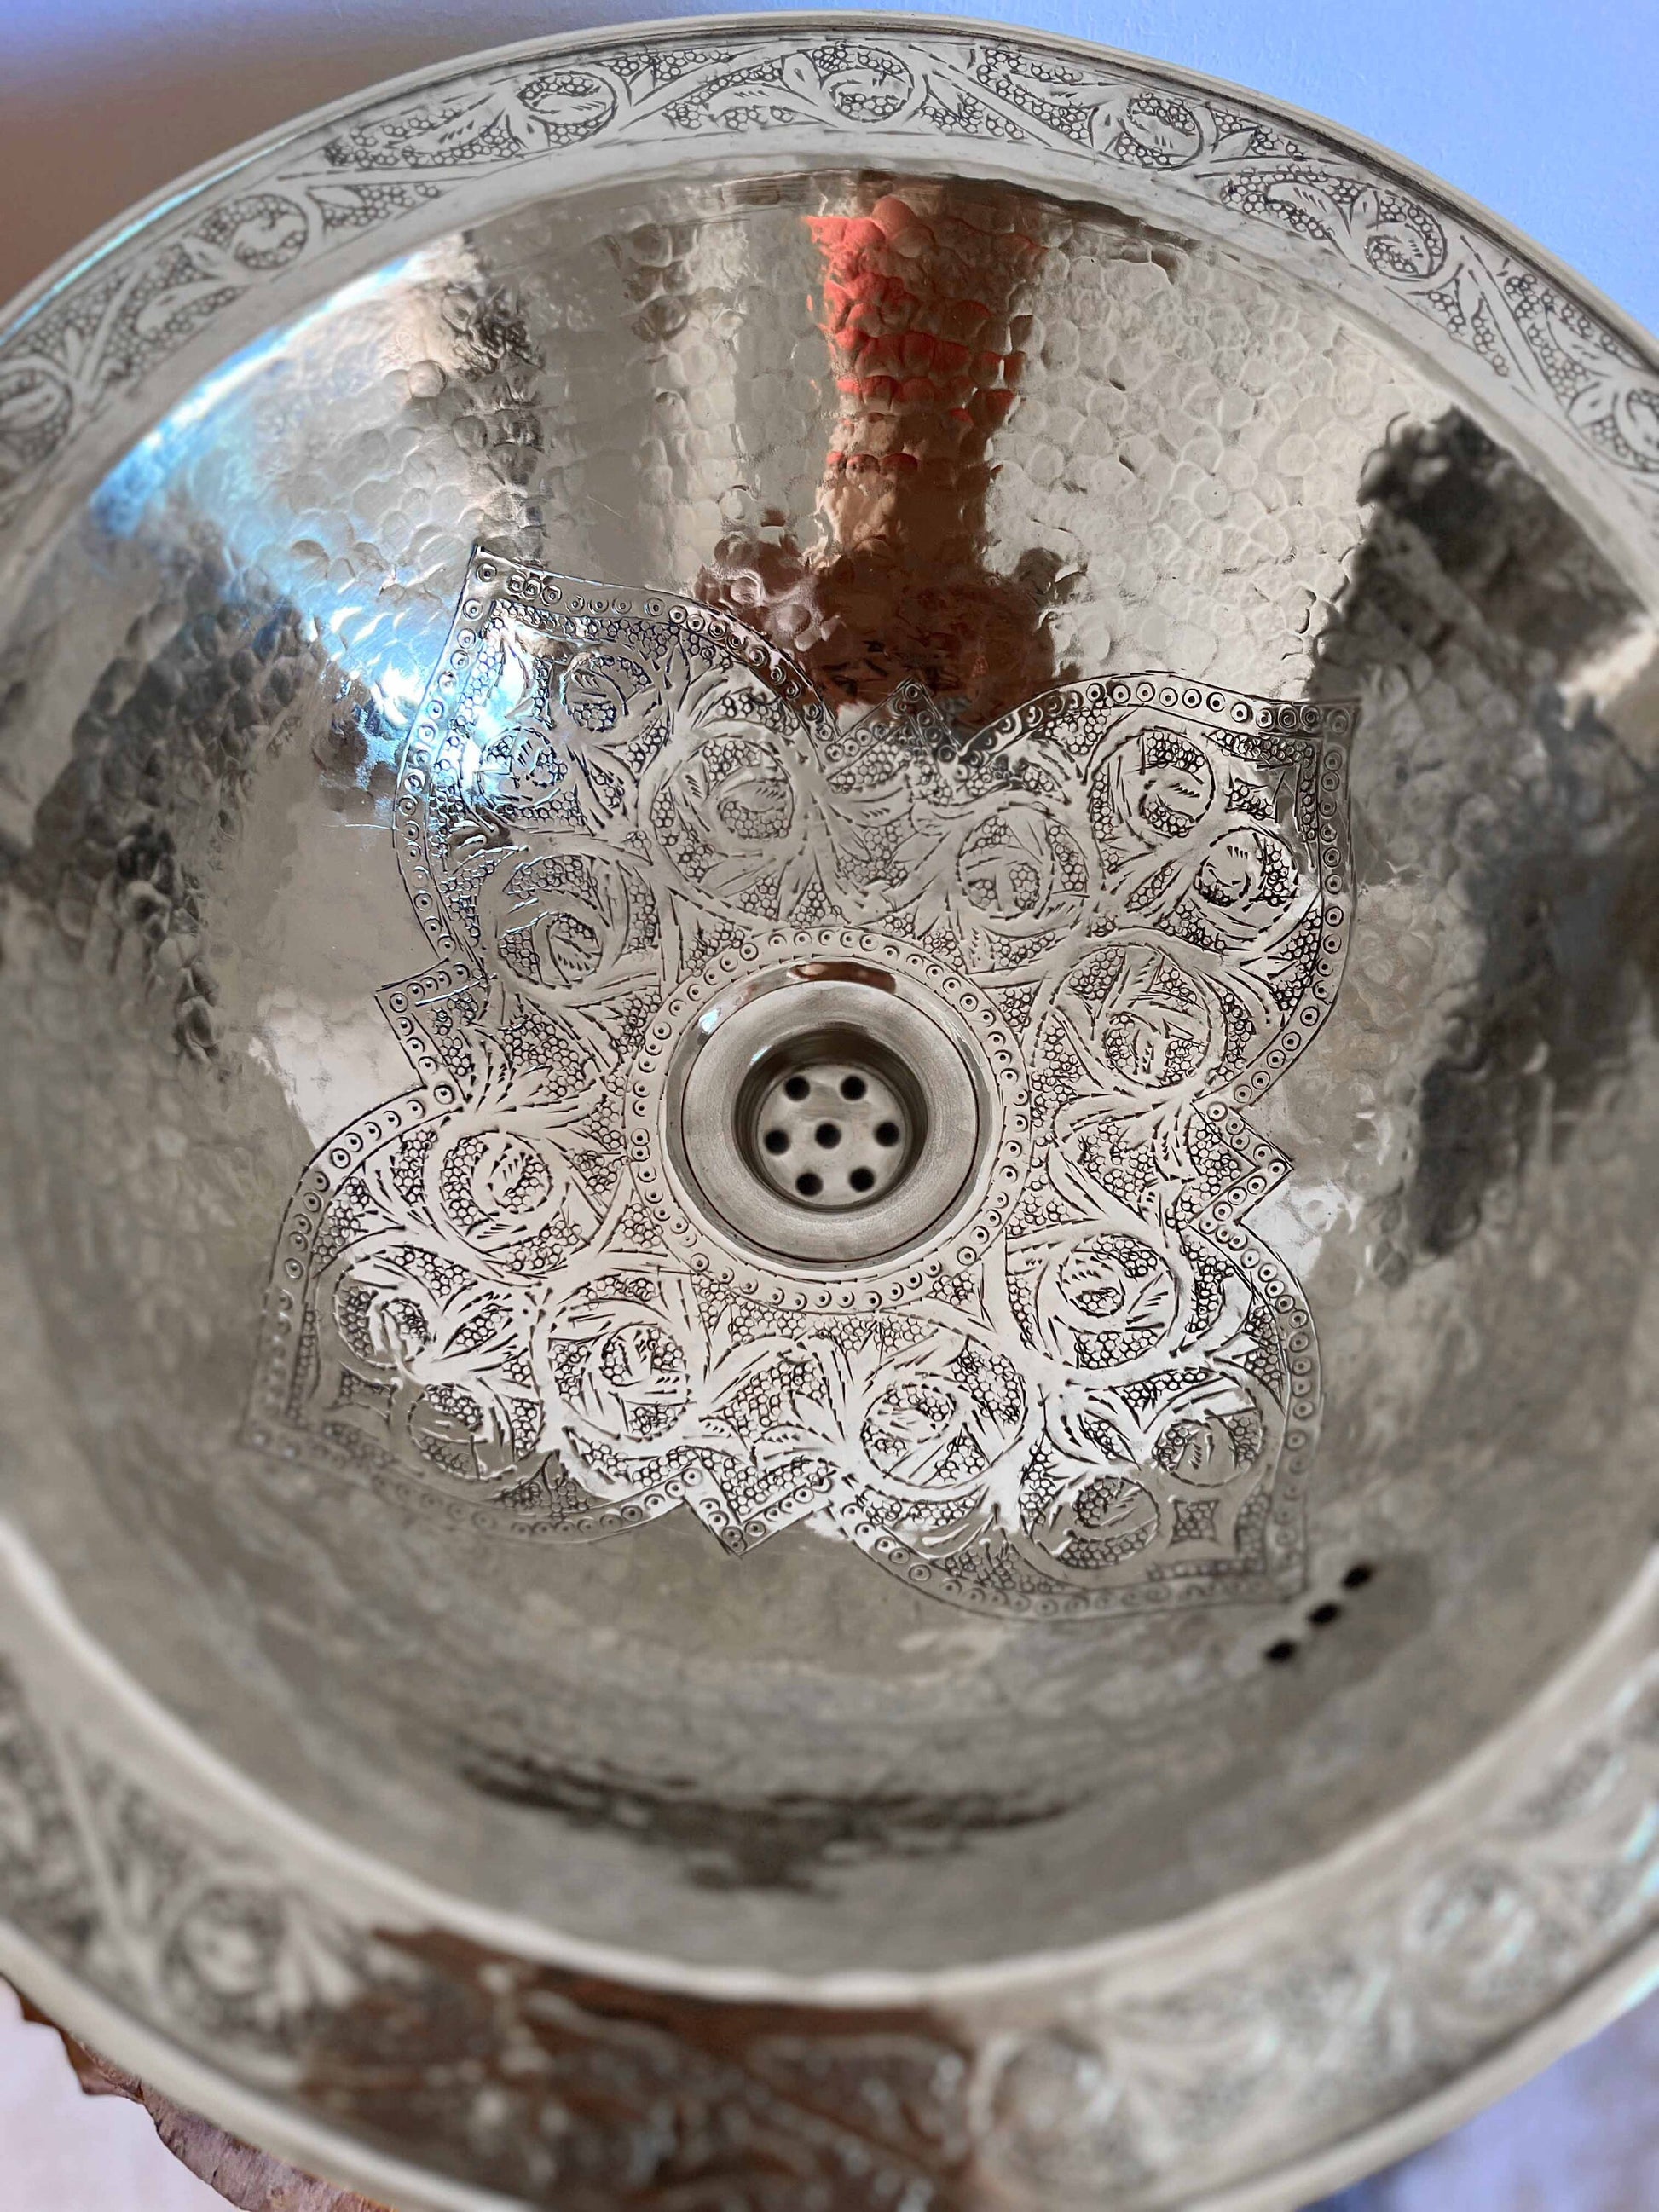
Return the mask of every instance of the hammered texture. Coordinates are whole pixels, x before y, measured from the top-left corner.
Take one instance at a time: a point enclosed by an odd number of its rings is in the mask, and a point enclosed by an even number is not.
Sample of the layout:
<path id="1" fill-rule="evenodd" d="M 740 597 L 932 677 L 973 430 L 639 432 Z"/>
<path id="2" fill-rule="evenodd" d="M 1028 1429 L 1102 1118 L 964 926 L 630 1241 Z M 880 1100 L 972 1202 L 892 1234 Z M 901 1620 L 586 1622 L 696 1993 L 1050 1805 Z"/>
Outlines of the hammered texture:
<path id="1" fill-rule="evenodd" d="M 39 568 L 4 647 L 11 1191 L 31 1259 L 9 1389 L 9 1500 L 125 1659 L 206 1734 L 324 1820 L 441 1880 L 464 1866 L 489 1901 L 705 1960 L 929 1965 L 1142 1926 L 1297 1862 L 1436 1775 L 1533 1687 L 1618 1588 L 1646 1528 L 1645 1248 L 1652 1190 L 1639 902 L 1652 746 L 1643 629 L 1632 594 L 1517 463 L 1487 447 L 1419 367 L 1300 284 L 1206 246 L 1033 200 L 1043 250 L 1018 402 L 993 445 L 986 568 L 1024 580 L 1061 671 L 1157 667 L 1285 698 L 1360 696 L 1352 988 L 1261 1114 L 1296 1171 L 1254 1220 L 1308 1291 L 1327 1372 L 1327 1436 L 1310 1487 L 1306 1591 L 1283 1601 L 1087 1632 L 957 1619 L 802 1528 L 782 1529 L 738 1571 L 685 1515 L 556 1563 L 235 1445 L 273 1239 L 310 1154 L 407 1080 L 374 993 L 424 957 L 389 841 L 397 749 L 440 652 L 473 541 L 605 581 L 692 592 L 721 538 L 740 531 L 809 544 L 833 424 L 808 216 L 877 187 L 834 173 L 772 184 L 669 185 L 529 209 L 415 252 L 222 370 L 122 464 Z M 1555 906 L 1559 884 L 1613 854 L 1624 904 Z"/>
<path id="2" fill-rule="evenodd" d="M 1255 272 L 1174 241 L 1081 221 L 1057 240 L 1027 342 L 1032 363 L 999 479 L 992 518 L 1003 544 L 1050 548 L 1078 575 L 1055 621 L 1063 665 L 1094 671 L 1163 665 L 1244 688 L 1276 690 L 1305 682 L 1310 641 L 1328 623 L 1360 535 L 1359 484 L 1379 434 L 1396 417 L 1434 413 L 1435 404 L 1408 363 L 1375 346 L 1328 304 L 1293 289 L 1264 290 Z"/>

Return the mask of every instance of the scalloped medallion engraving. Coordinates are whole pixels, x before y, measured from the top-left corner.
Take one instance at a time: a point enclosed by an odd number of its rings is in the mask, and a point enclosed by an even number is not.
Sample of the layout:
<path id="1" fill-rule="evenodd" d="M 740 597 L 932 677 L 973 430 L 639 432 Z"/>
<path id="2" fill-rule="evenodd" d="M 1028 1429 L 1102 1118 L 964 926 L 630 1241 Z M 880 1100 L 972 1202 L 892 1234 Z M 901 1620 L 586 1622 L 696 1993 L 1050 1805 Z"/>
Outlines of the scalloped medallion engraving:
<path id="1" fill-rule="evenodd" d="M 1339 984 L 1352 907 L 1346 775 L 1351 707 L 1261 701 L 1164 674 L 1063 684 L 969 738 L 914 684 L 859 720 L 836 720 L 791 660 L 732 617 L 672 594 L 604 587 L 479 556 L 403 759 L 395 810 L 400 868 L 434 964 L 380 995 L 417 1082 L 332 1139 L 307 1169 L 279 1235 L 246 1441 L 320 1462 L 484 1531 L 559 1542 L 605 1538 L 686 1507 L 736 1554 L 795 1522 L 847 1540 L 920 1591 L 987 1613 L 1064 1617 L 1285 1594 L 1301 1581 L 1303 1493 L 1320 1410 L 1316 1334 L 1296 1280 L 1243 1218 L 1290 1170 L 1245 1115 L 1318 1030 Z M 826 959 L 881 966 L 948 1008 L 975 1045 L 999 1119 L 984 1202 L 930 1245 L 825 1276 L 726 1245 L 684 1206 L 660 1159 L 662 1071 L 685 1026 L 746 974 Z"/>

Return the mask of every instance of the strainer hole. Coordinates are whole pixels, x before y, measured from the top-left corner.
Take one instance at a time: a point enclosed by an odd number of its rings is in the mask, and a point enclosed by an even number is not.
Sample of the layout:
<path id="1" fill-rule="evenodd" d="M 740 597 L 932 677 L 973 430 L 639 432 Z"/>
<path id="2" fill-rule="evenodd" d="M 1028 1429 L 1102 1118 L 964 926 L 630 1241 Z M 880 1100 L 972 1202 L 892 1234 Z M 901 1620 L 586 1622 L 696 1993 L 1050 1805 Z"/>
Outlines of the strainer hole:
<path id="1" fill-rule="evenodd" d="M 775 1155 L 781 1153 L 788 1149 L 790 1139 L 787 1133 L 778 1127 L 767 1132 L 762 1140 L 768 1152 Z"/>
<path id="2" fill-rule="evenodd" d="M 823 1180 L 817 1174 L 808 1171 L 796 1177 L 795 1188 L 801 1195 L 810 1198 L 817 1196 L 823 1190 Z"/>
<path id="3" fill-rule="evenodd" d="M 815 1141 L 821 1148 L 832 1149 L 839 1145 L 842 1133 L 838 1125 L 830 1122 L 823 1122 L 817 1125 L 814 1132 Z"/>
<path id="4" fill-rule="evenodd" d="M 878 1124 L 873 1133 L 876 1142 L 884 1147 L 892 1147 L 899 1143 L 902 1133 L 898 1124 L 890 1120 Z"/>
<path id="5" fill-rule="evenodd" d="M 811 1085 L 808 1079 L 802 1075 L 798 1074 L 788 1078 L 783 1087 L 786 1097 L 793 1101 L 799 1102 L 806 1098 L 810 1092 Z"/>
<path id="6" fill-rule="evenodd" d="M 851 1171 L 848 1179 L 850 1187 L 855 1191 L 860 1193 L 867 1192 L 873 1187 L 875 1181 L 874 1172 L 866 1167 L 859 1167 Z"/>
<path id="7" fill-rule="evenodd" d="M 867 1086 L 863 1078 L 856 1074 L 849 1074 L 843 1078 L 839 1086 L 841 1096 L 848 1102 L 855 1102 L 865 1097 Z"/>

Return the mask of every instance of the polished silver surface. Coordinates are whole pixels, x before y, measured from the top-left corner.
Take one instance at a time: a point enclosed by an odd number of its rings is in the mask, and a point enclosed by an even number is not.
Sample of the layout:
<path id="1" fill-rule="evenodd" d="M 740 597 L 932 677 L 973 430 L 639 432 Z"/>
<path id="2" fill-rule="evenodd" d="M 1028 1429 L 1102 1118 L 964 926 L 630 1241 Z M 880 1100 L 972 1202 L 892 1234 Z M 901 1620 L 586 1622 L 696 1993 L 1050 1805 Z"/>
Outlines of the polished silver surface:
<path id="1" fill-rule="evenodd" d="M 766 21 L 494 57 L 305 125 L 123 231 L 0 335 L 4 1180 L 0 1962 L 44 2002 L 191 2103 L 399 2204 L 649 2203 L 719 2177 L 758 2212 L 810 2185 L 836 2205 L 1288 2204 L 1635 1985 L 1653 1921 L 1652 1488 L 1659 1357 L 1654 1334 L 1655 376 L 1641 340 L 1515 242 L 1385 161 L 1249 99 L 1087 51 L 951 27 Z"/>

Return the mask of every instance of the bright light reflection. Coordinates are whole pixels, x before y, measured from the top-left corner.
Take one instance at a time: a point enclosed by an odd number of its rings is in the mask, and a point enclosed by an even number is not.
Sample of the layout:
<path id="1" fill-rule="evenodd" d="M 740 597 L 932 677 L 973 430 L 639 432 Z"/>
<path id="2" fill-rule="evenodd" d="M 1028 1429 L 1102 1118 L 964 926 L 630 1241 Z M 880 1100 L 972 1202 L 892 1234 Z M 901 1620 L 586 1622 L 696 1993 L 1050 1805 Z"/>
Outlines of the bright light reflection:
<path id="1" fill-rule="evenodd" d="M 90 503 L 94 520 L 111 538 L 167 545 L 202 542 L 204 520 L 218 532 L 218 550 L 232 571 L 246 573 L 254 591 L 298 611 L 342 677 L 363 687 L 376 712 L 362 720 L 372 760 L 392 763 L 444 644 L 451 617 L 441 576 L 434 591 L 374 574 L 352 540 L 353 560 L 319 558 L 339 515 L 296 513 L 283 497 L 283 484 L 297 463 L 297 441 L 318 420 L 316 410 L 294 407 L 292 376 L 316 366 L 323 348 L 337 349 L 343 337 L 376 337 L 349 319 L 391 301 L 414 313 L 433 281 L 453 273 L 456 247 L 441 242 L 410 254 L 333 293 L 324 304 L 258 340 L 210 374 L 112 470 Z M 457 540 L 453 589 L 459 588 L 468 546 Z M 180 530 L 179 506 L 190 510 Z M 349 393 L 332 404 L 349 407 Z"/>

